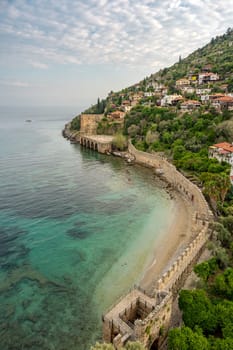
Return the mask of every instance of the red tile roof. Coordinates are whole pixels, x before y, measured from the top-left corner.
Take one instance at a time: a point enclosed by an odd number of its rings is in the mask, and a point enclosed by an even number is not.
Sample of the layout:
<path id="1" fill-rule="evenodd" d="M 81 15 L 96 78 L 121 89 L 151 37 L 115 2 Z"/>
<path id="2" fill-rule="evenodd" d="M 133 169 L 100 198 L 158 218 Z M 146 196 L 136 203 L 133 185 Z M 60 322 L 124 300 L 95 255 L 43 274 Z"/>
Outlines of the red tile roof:
<path id="1" fill-rule="evenodd" d="M 217 101 L 221 102 L 225 102 L 230 103 L 228 102 L 233 102 L 233 97 L 228 96 L 225 96 L 217 98 Z"/>
<path id="2" fill-rule="evenodd" d="M 199 74 L 207 76 L 218 75 L 217 73 L 209 72 L 202 72 Z"/>
<path id="3" fill-rule="evenodd" d="M 216 99 L 221 97 L 225 97 L 225 94 L 219 93 L 217 93 L 215 94 L 210 95 L 208 96 L 212 99 Z"/>
<path id="4" fill-rule="evenodd" d="M 224 142 L 217 144 L 213 145 L 213 147 L 220 148 L 226 151 L 233 153 L 233 145 L 229 143 L 225 142 Z"/>
<path id="5" fill-rule="evenodd" d="M 200 105 L 201 103 L 199 101 L 195 100 L 188 100 L 184 102 L 183 101 L 182 105 L 189 104 L 193 104 L 198 105 L 196 104 Z"/>

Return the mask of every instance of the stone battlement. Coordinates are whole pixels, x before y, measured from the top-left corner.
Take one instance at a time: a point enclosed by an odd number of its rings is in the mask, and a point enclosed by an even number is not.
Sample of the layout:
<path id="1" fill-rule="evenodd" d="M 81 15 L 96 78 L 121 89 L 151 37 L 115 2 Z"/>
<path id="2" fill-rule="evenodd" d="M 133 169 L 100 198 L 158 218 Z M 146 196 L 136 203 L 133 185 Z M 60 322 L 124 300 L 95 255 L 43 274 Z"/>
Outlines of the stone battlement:
<path id="1" fill-rule="evenodd" d="M 193 239 L 163 275 L 158 279 L 151 297 L 137 289 L 130 292 L 115 305 L 103 318 L 103 337 L 104 341 L 113 343 L 116 349 L 120 349 L 128 340 L 139 340 L 148 349 L 160 349 L 166 337 L 169 327 L 171 316 L 173 300 L 182 286 L 188 274 L 197 260 L 210 235 L 209 228 L 209 223 L 214 218 L 200 189 L 186 178 L 171 164 L 164 158 L 156 154 L 150 154 L 136 150 L 130 142 L 128 147 L 129 151 L 134 157 L 136 162 L 145 166 L 155 168 L 172 187 L 188 200 L 193 209 L 193 214 L 190 219 L 192 226 L 191 228 Z"/>

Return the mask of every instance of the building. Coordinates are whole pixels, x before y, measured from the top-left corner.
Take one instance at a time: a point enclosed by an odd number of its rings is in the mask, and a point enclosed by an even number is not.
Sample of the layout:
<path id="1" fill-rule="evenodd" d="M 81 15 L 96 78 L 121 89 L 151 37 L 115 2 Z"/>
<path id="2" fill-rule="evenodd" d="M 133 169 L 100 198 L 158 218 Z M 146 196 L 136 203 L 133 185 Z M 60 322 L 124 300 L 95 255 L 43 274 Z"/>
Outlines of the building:
<path id="1" fill-rule="evenodd" d="M 209 147 L 209 157 L 217 159 L 220 162 L 224 162 L 222 161 L 229 163 L 232 167 L 233 163 L 233 144 L 231 144 L 226 142 L 222 142 Z"/>
<path id="2" fill-rule="evenodd" d="M 111 113 L 108 116 L 109 119 L 117 121 L 123 121 L 126 113 L 121 111 L 115 111 Z"/>
<path id="3" fill-rule="evenodd" d="M 219 80 L 219 75 L 217 73 L 207 72 L 203 72 L 198 74 L 198 83 L 201 84 L 217 81 Z"/>
<path id="4" fill-rule="evenodd" d="M 222 97 L 223 97 L 226 95 L 221 93 L 215 93 L 217 94 L 208 95 L 210 94 L 201 95 L 201 100 L 202 102 L 209 103 L 214 106 L 215 101 L 219 98 Z"/>
<path id="5" fill-rule="evenodd" d="M 177 103 L 182 101 L 184 99 L 183 96 L 174 94 L 175 95 L 165 95 L 161 100 L 161 105 L 162 107 L 169 106 L 173 106 L 177 104 Z"/>
<path id="6" fill-rule="evenodd" d="M 122 103 L 122 107 L 126 113 L 130 111 L 132 109 L 131 102 L 128 100 L 124 100 Z"/>
<path id="7" fill-rule="evenodd" d="M 154 92 L 150 91 L 146 92 L 144 92 L 144 97 L 150 97 L 154 96 Z"/>
<path id="8" fill-rule="evenodd" d="M 138 101 L 144 97 L 144 92 L 140 91 L 138 91 L 138 92 L 133 94 L 132 96 L 132 100 L 134 100 Z"/>
<path id="9" fill-rule="evenodd" d="M 215 98 L 212 102 L 212 106 L 219 110 L 227 109 L 228 110 L 233 110 L 233 97 L 229 96 L 222 96 Z"/>
<path id="10" fill-rule="evenodd" d="M 190 85 L 190 81 L 188 79 L 184 78 L 177 80 L 176 83 L 176 87 L 186 86 Z"/>
<path id="11" fill-rule="evenodd" d="M 186 100 L 188 101 L 183 101 L 185 102 L 181 103 L 181 110 L 192 110 L 200 107 L 201 105 L 201 103 L 199 101 L 195 100 Z"/>
<path id="12" fill-rule="evenodd" d="M 201 102 L 207 104 L 209 101 L 209 95 L 207 94 L 202 95 L 200 96 Z"/>
<path id="13" fill-rule="evenodd" d="M 197 88 L 196 91 L 196 95 L 205 95 L 210 94 L 211 90 L 210 88 Z"/>
<path id="14" fill-rule="evenodd" d="M 191 86 L 182 86 L 181 88 L 180 86 L 180 91 L 181 89 L 182 93 L 193 94 L 195 92 L 195 88 Z"/>

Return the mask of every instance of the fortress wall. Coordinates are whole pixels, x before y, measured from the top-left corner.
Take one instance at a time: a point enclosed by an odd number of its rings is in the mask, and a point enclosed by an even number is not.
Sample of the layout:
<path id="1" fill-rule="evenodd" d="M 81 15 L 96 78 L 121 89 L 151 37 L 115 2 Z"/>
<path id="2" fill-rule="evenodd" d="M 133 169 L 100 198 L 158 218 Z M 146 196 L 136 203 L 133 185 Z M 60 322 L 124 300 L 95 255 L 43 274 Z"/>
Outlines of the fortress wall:
<path id="1" fill-rule="evenodd" d="M 167 293 L 166 297 L 160 302 L 148 316 L 145 320 L 136 320 L 135 323 L 134 333 L 135 339 L 140 341 L 147 349 L 151 349 L 150 348 L 156 338 L 158 349 L 162 342 L 163 342 L 167 335 L 169 328 L 170 321 L 172 309 L 172 303 L 173 299 L 171 293 Z"/>
<path id="2" fill-rule="evenodd" d="M 80 121 L 80 133 L 87 135 L 92 135 L 97 134 L 97 131 L 98 123 L 103 119 L 104 115 L 102 114 L 81 114 Z"/>
<path id="3" fill-rule="evenodd" d="M 139 151 L 130 143 L 128 147 L 129 151 L 135 158 L 136 162 L 145 166 L 154 168 L 163 171 L 163 175 L 167 182 L 175 189 L 182 193 L 192 204 L 193 208 L 204 217 L 207 219 L 212 213 L 211 213 L 202 193 L 200 189 L 186 178 L 177 170 L 175 166 L 171 164 L 164 158 L 155 153 L 156 154 L 150 154 L 145 152 Z"/>
<path id="4" fill-rule="evenodd" d="M 177 290 L 177 283 L 180 279 L 186 273 L 186 269 L 189 268 L 190 264 L 192 265 L 194 261 L 195 261 L 209 237 L 207 226 L 199 233 L 197 237 L 193 240 L 172 265 L 161 277 L 157 282 L 156 289 L 161 290 L 168 290 L 173 292 Z M 176 288 L 173 291 L 173 285 Z"/>
<path id="5" fill-rule="evenodd" d="M 136 299 L 137 307 L 127 306 L 124 311 L 118 314 L 120 324 L 131 325 L 130 331 L 120 332 L 116 333 L 113 340 L 109 335 L 112 331 L 108 327 L 108 338 L 104 336 L 104 340 L 113 342 L 116 349 L 120 349 L 128 340 L 139 340 L 149 350 L 153 343 L 153 349 L 161 349 L 166 338 L 169 329 L 171 318 L 172 306 L 174 298 L 182 286 L 193 266 L 199 257 L 210 235 L 209 228 L 209 222 L 214 218 L 200 189 L 179 173 L 175 167 L 157 154 L 150 154 L 136 150 L 134 146 L 130 143 L 128 148 L 130 153 L 134 156 L 136 162 L 145 166 L 161 170 L 164 179 L 176 190 L 182 194 L 193 208 L 192 225 L 192 234 L 195 238 L 192 241 L 162 276 L 158 281 L 154 293 L 154 297 L 150 299 L 152 303 L 146 303 L 146 296 Z M 125 297 L 129 306 L 130 304 L 129 295 Z M 106 327 L 104 320 L 103 329 Z M 132 298 L 132 304 L 136 300 Z"/>
<path id="6" fill-rule="evenodd" d="M 181 283 L 182 278 L 195 260 L 208 239 L 209 237 L 208 223 L 212 218 L 213 215 L 209 209 L 208 205 L 200 189 L 186 178 L 171 164 L 157 154 L 150 154 L 136 150 L 134 146 L 130 142 L 129 147 L 130 153 L 134 155 L 135 161 L 141 164 L 159 169 L 163 171 L 163 175 L 166 180 L 190 202 L 194 210 L 192 221 L 192 230 L 196 237 L 180 255 L 172 265 L 161 277 L 157 282 L 157 290 L 167 290 L 174 291 L 173 288 L 177 291 L 177 285 Z"/>

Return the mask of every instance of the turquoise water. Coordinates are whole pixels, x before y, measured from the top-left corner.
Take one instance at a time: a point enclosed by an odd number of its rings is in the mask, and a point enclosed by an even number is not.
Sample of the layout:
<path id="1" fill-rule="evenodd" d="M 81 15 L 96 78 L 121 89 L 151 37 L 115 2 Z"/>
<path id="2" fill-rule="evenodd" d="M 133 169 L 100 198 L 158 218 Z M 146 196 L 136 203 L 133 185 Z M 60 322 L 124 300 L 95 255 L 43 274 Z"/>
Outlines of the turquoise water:
<path id="1" fill-rule="evenodd" d="M 169 224 L 167 217 L 171 216 L 173 204 L 167 195 L 159 186 L 151 171 L 137 166 L 127 166 L 121 159 L 102 155 L 69 143 L 61 135 L 61 130 L 65 122 L 74 115 L 70 108 L 59 109 L 51 108 L 29 109 L 0 108 L 0 286 L 0 336 L 1 350 L 16 349 L 45 350 L 86 350 L 95 341 L 101 338 L 101 313 L 124 292 L 135 283 L 139 282 L 143 272 L 152 260 L 152 249 L 158 237 L 165 232 Z M 26 123 L 25 119 L 31 119 L 32 123 Z"/>

